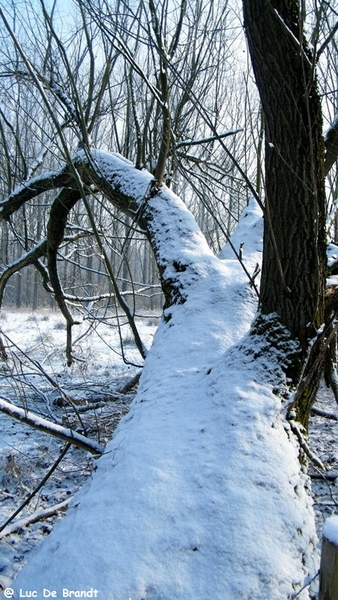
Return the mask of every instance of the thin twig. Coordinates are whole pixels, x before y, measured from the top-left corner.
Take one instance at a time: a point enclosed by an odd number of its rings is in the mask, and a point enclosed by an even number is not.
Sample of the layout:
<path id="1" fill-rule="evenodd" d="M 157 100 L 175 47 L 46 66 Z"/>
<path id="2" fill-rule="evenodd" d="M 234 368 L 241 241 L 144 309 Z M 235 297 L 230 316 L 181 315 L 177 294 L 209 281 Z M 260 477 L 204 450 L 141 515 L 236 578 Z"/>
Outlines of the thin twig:
<path id="1" fill-rule="evenodd" d="M 319 569 L 317 572 L 308 583 L 304 585 L 301 589 L 292 596 L 292 600 L 296 599 L 301 593 L 303 591 L 310 586 L 319 575 L 320 573 Z"/>

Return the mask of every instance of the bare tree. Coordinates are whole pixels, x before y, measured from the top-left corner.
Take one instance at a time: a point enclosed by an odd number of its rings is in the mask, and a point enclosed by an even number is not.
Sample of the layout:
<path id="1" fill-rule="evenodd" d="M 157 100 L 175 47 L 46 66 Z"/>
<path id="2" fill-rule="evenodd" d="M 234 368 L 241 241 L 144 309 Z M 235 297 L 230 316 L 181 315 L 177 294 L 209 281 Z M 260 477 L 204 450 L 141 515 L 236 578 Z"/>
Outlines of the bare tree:
<path id="1" fill-rule="evenodd" d="M 174 14 L 164 5 L 140 3 L 135 12 L 129 4 L 117 2 L 114 10 L 104 3 L 99 6 L 79 3 L 78 30 L 64 41 L 58 27 L 59 19 L 56 2 L 49 13 L 41 0 L 41 15 L 30 9 L 29 18 L 35 18 L 39 28 L 39 44 L 21 42 L 9 22 L 10 16 L 3 12 L 4 42 L 9 47 L 2 71 L 11 110 L 5 117 L 3 128 L 5 155 L 13 137 L 25 164 L 23 172 L 15 179 L 9 165 L 18 163 L 15 156 L 6 158 L 8 176 L 3 191 L 13 188 L 17 180 L 27 179 L 46 168 L 53 168 L 62 158 L 69 162 L 79 146 L 89 150 L 93 145 L 116 150 L 135 163 L 137 168 L 148 167 L 158 184 L 163 179 L 184 197 L 204 226 L 212 246 L 219 251 L 247 201 L 245 184 L 234 172 L 233 162 L 223 151 L 221 142 L 225 139 L 235 153 L 243 134 L 238 113 L 233 120 L 231 108 L 234 103 L 225 82 L 232 55 L 231 43 L 224 45 L 224 33 L 229 16 L 227 6 L 192 4 L 182 3 Z M 44 205 L 51 206 L 54 197 L 49 192 L 31 206 L 25 205 L 10 219 L 17 242 L 11 246 L 17 254 L 5 257 L 1 285 L 1 298 L 10 279 L 24 267 L 34 264 L 43 279 L 45 291 L 54 293 L 68 322 L 68 358 L 71 362 L 70 332 L 74 320 L 61 296 L 67 295 L 69 300 L 85 303 L 96 297 L 99 302 L 104 296 L 114 302 L 117 297 L 146 285 L 154 285 L 155 281 L 139 281 L 140 266 L 146 257 L 145 238 L 133 219 L 117 227 L 121 218 L 100 194 L 83 205 L 74 205 L 67 215 L 68 221 L 64 239 L 60 238 L 46 269 L 45 229 L 48 217 Z M 110 219 L 116 229 L 113 235 L 104 234 L 104 245 L 111 248 L 109 260 L 113 259 L 110 270 L 93 288 L 92 271 L 106 272 L 107 259 L 101 264 L 100 237 Z M 27 96 L 25 103 L 31 102 L 38 116 L 31 123 L 27 117 L 31 110 L 17 111 L 16 98 L 18 94 Z M 23 136 L 15 132 L 10 119 L 17 119 L 21 130 L 25 126 L 27 147 L 23 147 Z M 30 301 L 30 286 L 25 293 L 25 302 L 36 305 L 38 293 L 34 274 L 34 291 Z M 129 268 L 131 253 L 124 250 L 131 244 L 140 258 Z M 26 14 L 15 8 L 15 23 L 25 24 Z M 21 277 L 16 286 L 17 303 L 21 301 Z M 31 229 L 19 234 L 23 222 Z M 9 236 L 8 227 L 4 222 L 3 235 Z M 48 268 L 55 273 L 49 282 Z M 28 141 L 37 139 L 35 149 Z M 8 43 L 8 35 L 12 38 L 13 46 Z M 15 53 L 15 61 L 7 59 Z M 113 271 L 116 287 L 111 281 Z M 208 97 L 207 107 L 202 100 Z M 119 248 L 121 236 L 125 239 Z M 193 200 L 197 194 L 199 202 Z"/>

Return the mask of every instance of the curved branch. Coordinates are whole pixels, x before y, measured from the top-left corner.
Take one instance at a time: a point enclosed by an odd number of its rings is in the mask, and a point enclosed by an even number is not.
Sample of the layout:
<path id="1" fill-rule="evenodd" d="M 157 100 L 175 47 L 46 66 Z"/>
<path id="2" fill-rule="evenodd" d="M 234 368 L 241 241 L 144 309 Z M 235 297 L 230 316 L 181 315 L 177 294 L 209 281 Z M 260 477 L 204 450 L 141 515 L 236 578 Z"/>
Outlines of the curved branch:
<path id="1" fill-rule="evenodd" d="M 38 258 L 38 260 L 34 262 L 34 265 L 40 274 L 42 278 L 42 283 L 43 287 L 48 294 L 52 294 L 53 292 L 52 288 L 50 287 L 50 283 L 48 271 L 43 263 Z"/>
<path id="2" fill-rule="evenodd" d="M 67 164 L 66 166 L 59 170 L 45 173 L 24 182 L 15 188 L 4 200 L 0 201 L 0 219 L 8 220 L 10 216 L 20 209 L 28 201 L 49 190 L 66 186 L 70 187 L 73 183 L 73 178 L 69 171 Z"/>
<path id="3" fill-rule="evenodd" d="M 47 252 L 48 268 L 50 280 L 54 293 L 55 299 L 58 304 L 61 311 L 66 320 L 67 335 L 66 352 L 68 366 L 72 365 L 72 327 L 75 323 L 66 303 L 58 273 L 57 266 L 57 255 L 58 249 L 64 237 L 64 232 L 67 222 L 67 218 L 70 211 L 81 197 L 81 191 L 65 188 L 60 191 L 51 208 L 49 221 L 47 227 Z"/>
<path id="4" fill-rule="evenodd" d="M 23 268 L 29 265 L 36 263 L 38 260 L 40 258 L 46 254 L 47 246 L 47 240 L 43 240 L 28 252 L 21 257 L 6 268 L 2 273 L 0 277 L 0 307 L 1 307 L 5 290 L 7 283 L 11 276 L 18 272 Z"/>
<path id="5" fill-rule="evenodd" d="M 71 164 L 52 174 L 34 178 L 18 188 L 3 203 L 3 214 L 10 215 L 28 200 L 49 189 L 66 184 L 52 205 L 47 235 L 48 251 L 48 266 L 51 283 L 57 300 L 70 328 L 74 324 L 68 310 L 57 273 L 56 264 L 56 254 L 63 237 L 68 214 L 71 209 L 80 198 L 85 201 L 87 190 L 83 186 L 92 186 L 106 197 L 118 210 L 132 217 L 137 226 L 142 229 L 150 242 L 156 258 L 161 280 L 162 288 L 166 298 L 165 307 L 185 302 L 187 289 L 198 277 L 198 273 L 201 267 L 199 260 L 202 252 L 208 258 L 212 253 L 194 218 L 179 198 L 164 186 L 150 195 L 154 178 L 149 172 L 137 170 L 131 162 L 116 154 L 94 150 L 90 154 L 81 149 L 73 159 Z"/>

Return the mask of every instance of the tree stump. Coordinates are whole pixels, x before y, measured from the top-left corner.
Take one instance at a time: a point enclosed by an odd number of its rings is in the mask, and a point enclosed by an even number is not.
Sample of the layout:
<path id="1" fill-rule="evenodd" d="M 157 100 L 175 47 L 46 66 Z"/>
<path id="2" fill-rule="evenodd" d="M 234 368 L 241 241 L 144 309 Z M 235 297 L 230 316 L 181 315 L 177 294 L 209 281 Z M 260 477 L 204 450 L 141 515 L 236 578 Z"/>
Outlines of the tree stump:
<path id="1" fill-rule="evenodd" d="M 338 516 L 333 516 L 326 519 L 323 529 L 323 536 L 320 573 L 320 579 L 319 600 L 338 600 Z"/>

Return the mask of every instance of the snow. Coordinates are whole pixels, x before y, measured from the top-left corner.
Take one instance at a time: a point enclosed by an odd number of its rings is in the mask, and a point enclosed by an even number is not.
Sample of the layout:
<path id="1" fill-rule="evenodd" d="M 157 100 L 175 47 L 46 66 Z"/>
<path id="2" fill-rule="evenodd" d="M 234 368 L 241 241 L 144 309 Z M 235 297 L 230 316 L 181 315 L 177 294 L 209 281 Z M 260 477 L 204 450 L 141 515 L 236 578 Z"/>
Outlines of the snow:
<path id="1" fill-rule="evenodd" d="M 329 541 L 336 546 L 338 546 L 338 516 L 334 515 L 326 519 L 326 520 L 323 527 L 323 536 Z"/>
<path id="2" fill-rule="evenodd" d="M 146 171 L 136 170 L 130 161 L 118 154 L 95 150 L 90 154 L 100 174 L 106 181 L 118 187 L 124 194 L 132 196 L 136 194 L 139 197 L 143 198 L 146 194 L 150 184 L 154 179 L 152 175 Z M 86 153 L 82 150 L 78 150 L 78 157 L 85 162 L 87 161 Z"/>
<path id="3" fill-rule="evenodd" d="M 332 243 L 329 243 L 327 249 L 327 263 L 329 268 L 332 268 L 337 262 L 338 248 L 336 244 Z M 338 276 L 336 275 L 328 275 L 326 285 L 328 286 L 337 285 L 338 283 Z"/>
<path id="4" fill-rule="evenodd" d="M 31 179 L 19 184 L 11 193 L 9 196 L 0 201 L 0 212 L 9 204 L 14 200 L 15 201 L 17 197 L 30 187 L 45 180 L 56 178 L 63 173 L 63 169 L 58 169 L 60 170 L 48 171 L 43 174 L 32 177 Z"/>
<path id="5" fill-rule="evenodd" d="M 182 302 L 166 310 L 145 363 L 136 397 L 127 416 L 122 419 L 93 476 L 75 496 L 65 517 L 38 549 L 12 586 L 18 599 L 23 590 L 35 591 L 43 598 L 43 589 L 54 590 L 59 598 L 72 591 L 98 590 L 98 599 L 117 600 L 249 600 L 284 600 L 296 594 L 302 600 L 310 597 L 308 588 L 301 589 L 317 571 L 316 538 L 312 505 L 306 490 L 307 477 L 298 460 L 298 445 L 283 416 L 283 405 L 273 386 L 278 372 L 278 356 L 260 347 L 260 337 L 247 333 L 256 311 L 257 299 L 241 266 L 227 248 L 220 257 L 213 256 L 190 214 L 171 192 L 164 188 L 149 202 L 148 209 L 153 216 L 152 231 L 157 240 L 165 278 L 175 282 L 184 295 Z M 248 271 L 253 272 L 260 261 L 262 222 L 258 207 L 251 201 L 233 237 L 235 244 L 244 241 L 243 260 Z M 140 178 L 144 197 L 150 178 L 145 174 L 137 173 L 117 157 L 105 156 L 104 170 L 134 195 Z"/>

